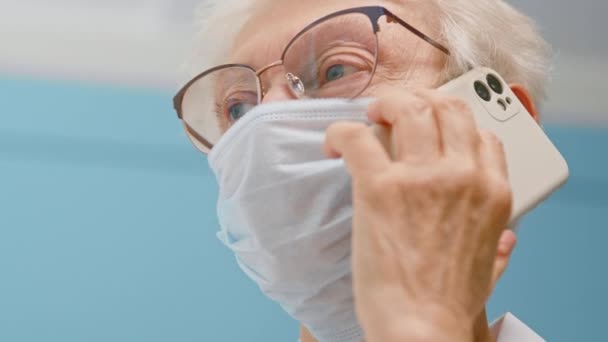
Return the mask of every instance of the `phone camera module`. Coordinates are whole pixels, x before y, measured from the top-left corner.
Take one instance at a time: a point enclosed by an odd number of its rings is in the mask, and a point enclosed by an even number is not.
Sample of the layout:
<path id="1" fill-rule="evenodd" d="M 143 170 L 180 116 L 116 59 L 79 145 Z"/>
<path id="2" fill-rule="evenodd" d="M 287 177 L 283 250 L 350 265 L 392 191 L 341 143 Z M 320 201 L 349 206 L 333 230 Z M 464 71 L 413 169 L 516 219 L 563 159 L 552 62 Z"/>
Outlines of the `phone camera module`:
<path id="1" fill-rule="evenodd" d="M 474 83 L 474 87 L 477 94 L 480 98 L 487 102 L 490 102 L 492 97 L 490 91 L 486 85 L 482 82 L 481 81 L 477 81 Z"/>
<path id="2" fill-rule="evenodd" d="M 493 91 L 499 95 L 503 93 L 503 86 L 501 82 L 495 75 L 490 74 L 487 76 L 487 80 L 488 84 Z"/>

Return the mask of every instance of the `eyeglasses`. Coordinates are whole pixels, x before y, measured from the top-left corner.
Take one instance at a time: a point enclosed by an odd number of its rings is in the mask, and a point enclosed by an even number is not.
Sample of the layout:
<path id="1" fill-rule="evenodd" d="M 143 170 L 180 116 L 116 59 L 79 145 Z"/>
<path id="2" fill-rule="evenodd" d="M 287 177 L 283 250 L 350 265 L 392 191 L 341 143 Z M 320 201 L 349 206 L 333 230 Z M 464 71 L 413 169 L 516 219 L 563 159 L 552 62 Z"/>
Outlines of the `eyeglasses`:
<path id="1" fill-rule="evenodd" d="M 353 8 L 336 12 L 315 21 L 304 28 L 288 43 L 279 60 L 257 70 L 246 64 L 224 64 L 205 71 L 195 77 L 182 88 L 174 98 L 174 107 L 196 147 L 204 153 L 208 153 L 230 126 L 262 101 L 267 92 L 260 77 L 267 71 L 278 66 L 283 66 L 288 88 L 295 98 L 356 98 L 368 87 L 372 80 L 378 64 L 380 18 L 386 16 L 387 23 L 397 23 L 445 54 L 449 56 L 449 50 L 433 39 L 426 35 L 383 7 L 377 6 Z"/>

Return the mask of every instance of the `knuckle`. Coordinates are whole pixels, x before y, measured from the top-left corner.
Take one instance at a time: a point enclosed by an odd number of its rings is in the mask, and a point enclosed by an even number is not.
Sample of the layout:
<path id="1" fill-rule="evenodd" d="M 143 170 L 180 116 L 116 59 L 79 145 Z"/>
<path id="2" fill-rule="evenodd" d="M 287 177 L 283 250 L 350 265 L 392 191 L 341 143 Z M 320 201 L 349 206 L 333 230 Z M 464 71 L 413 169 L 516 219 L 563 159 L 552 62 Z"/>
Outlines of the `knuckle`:
<path id="1" fill-rule="evenodd" d="M 441 114 L 446 115 L 457 116 L 466 127 L 472 130 L 476 127 L 475 119 L 472 108 L 470 106 L 465 100 L 455 97 L 445 97 L 441 102 L 440 106 L 437 110 L 441 111 Z"/>
<path id="2" fill-rule="evenodd" d="M 365 132 L 367 128 L 364 124 L 358 123 L 335 123 L 330 126 L 327 130 L 327 135 L 331 137 L 336 137 L 344 140 L 351 141 L 362 137 Z"/>
<path id="3" fill-rule="evenodd" d="M 496 149 L 504 151 L 504 145 L 502 141 L 492 132 L 488 130 L 482 130 L 480 133 L 481 138 L 488 144 L 489 144 L 496 148 Z"/>
<path id="4" fill-rule="evenodd" d="M 433 105 L 427 98 L 419 95 L 419 91 L 405 91 L 401 90 L 398 92 L 393 92 L 381 99 L 378 105 L 384 105 L 383 109 L 392 110 L 397 110 L 401 113 L 410 114 L 425 114 L 432 111 Z"/>
<path id="5" fill-rule="evenodd" d="M 490 211 L 498 215 L 498 217 L 504 218 L 508 218 L 512 209 L 513 199 L 512 190 L 509 183 L 505 178 L 495 175 L 490 175 L 488 174 L 481 178 L 482 181 L 480 183 L 482 186 L 478 188 L 477 197 L 479 201 L 488 207 Z"/>
<path id="6" fill-rule="evenodd" d="M 468 103 L 462 99 L 455 97 L 448 97 L 446 100 L 447 105 L 454 111 L 464 115 L 467 115 L 472 117 L 472 110 Z"/>
<path id="7" fill-rule="evenodd" d="M 406 173 L 402 172 L 401 168 L 396 167 L 387 171 L 381 179 L 383 185 L 389 188 L 394 188 L 398 186 L 402 186 L 406 184 L 408 178 Z"/>
<path id="8" fill-rule="evenodd" d="M 453 163 L 450 167 L 445 167 L 444 172 L 446 179 L 457 189 L 468 188 L 479 182 L 480 178 L 480 170 L 476 165 L 473 160 L 469 160 L 468 158 L 461 158 L 457 163 Z"/>
<path id="9" fill-rule="evenodd" d="M 439 172 L 426 169 L 417 169 L 410 172 L 397 180 L 395 188 L 409 196 L 413 196 L 419 201 L 426 202 L 426 205 L 431 206 L 435 205 L 431 199 L 439 199 L 450 194 L 449 184 L 447 184 L 445 176 Z"/>
<path id="10" fill-rule="evenodd" d="M 391 179 L 384 174 L 381 174 L 376 177 L 369 179 L 366 183 L 368 189 L 371 193 L 381 197 L 385 197 L 381 194 L 385 194 L 387 190 L 389 190 L 395 186 Z"/>
<path id="11" fill-rule="evenodd" d="M 398 184 L 401 188 L 406 189 L 413 191 L 429 191 L 433 189 L 436 185 L 435 176 L 428 173 L 422 172 L 410 172 L 408 175 L 400 178 Z"/>
<path id="12" fill-rule="evenodd" d="M 379 181 L 376 183 L 385 191 L 397 190 L 399 191 L 406 190 L 410 191 L 415 190 L 427 189 L 435 183 L 432 175 L 426 172 L 421 172 L 400 166 L 396 166 L 387 171 L 382 177 L 379 177 Z"/>
<path id="13" fill-rule="evenodd" d="M 418 89 L 413 92 L 420 98 L 426 100 L 428 105 L 433 107 L 433 109 L 441 113 L 449 112 L 452 113 L 456 112 L 462 115 L 473 116 L 472 110 L 469 104 L 461 98 L 456 96 L 446 95 L 435 90 Z"/>
<path id="14" fill-rule="evenodd" d="M 403 110 L 405 112 L 407 112 L 413 115 L 430 115 L 433 111 L 433 106 L 430 101 L 416 96 L 407 101 L 402 102 Z"/>
<path id="15" fill-rule="evenodd" d="M 506 213 L 511 211 L 512 203 L 512 191 L 507 181 L 502 180 L 498 181 L 491 182 L 491 204 L 494 209 L 500 212 Z"/>
<path id="16" fill-rule="evenodd" d="M 451 112 L 449 113 L 456 112 L 461 112 L 465 111 L 467 105 L 464 101 L 458 98 L 451 96 L 441 96 L 436 98 L 435 103 L 436 109 L 442 113 Z"/>
<path id="17" fill-rule="evenodd" d="M 480 134 L 482 137 L 490 142 L 494 142 L 499 140 L 498 139 L 495 134 L 491 131 L 487 129 L 481 129 L 480 132 Z"/>
<path id="18" fill-rule="evenodd" d="M 389 201 L 391 201 L 400 196 L 403 189 L 401 184 L 406 176 L 400 176 L 390 170 L 365 181 L 365 190 L 367 194 L 368 200 L 379 205 L 395 205 Z"/>
<path id="19" fill-rule="evenodd" d="M 362 124 L 352 124 L 352 126 L 346 131 L 345 132 L 345 137 L 349 140 L 355 140 L 364 137 L 368 130 L 366 126 Z"/>
<path id="20" fill-rule="evenodd" d="M 431 102 L 435 102 L 439 99 L 446 96 L 435 89 L 420 88 L 416 87 L 418 88 L 413 88 L 411 91 L 413 95 L 419 98 L 422 98 L 426 100 Z"/>

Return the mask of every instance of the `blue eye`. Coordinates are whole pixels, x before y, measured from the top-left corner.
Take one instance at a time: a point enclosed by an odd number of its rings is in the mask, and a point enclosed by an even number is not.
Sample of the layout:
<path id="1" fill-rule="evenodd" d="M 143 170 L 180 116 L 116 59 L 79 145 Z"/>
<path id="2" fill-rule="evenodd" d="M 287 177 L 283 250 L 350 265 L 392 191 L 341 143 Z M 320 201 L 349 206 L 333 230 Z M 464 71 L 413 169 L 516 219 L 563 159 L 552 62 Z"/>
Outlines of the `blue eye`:
<path id="1" fill-rule="evenodd" d="M 228 109 L 228 114 L 231 121 L 236 121 L 243 117 L 253 106 L 247 103 L 240 102 L 230 106 Z"/>
<path id="2" fill-rule="evenodd" d="M 338 64 L 337 65 L 331 66 L 327 71 L 325 76 L 328 83 L 329 82 L 334 81 L 344 77 L 346 72 L 345 67 L 344 65 Z"/>

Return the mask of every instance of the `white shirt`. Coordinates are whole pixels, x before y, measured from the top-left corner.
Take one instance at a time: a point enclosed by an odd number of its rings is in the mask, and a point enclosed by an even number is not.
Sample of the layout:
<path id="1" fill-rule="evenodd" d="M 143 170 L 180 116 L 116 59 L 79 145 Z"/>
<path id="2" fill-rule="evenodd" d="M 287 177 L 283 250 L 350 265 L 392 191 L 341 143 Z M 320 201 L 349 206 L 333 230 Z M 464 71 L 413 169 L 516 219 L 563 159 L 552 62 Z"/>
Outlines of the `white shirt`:
<path id="1" fill-rule="evenodd" d="M 511 313 L 506 313 L 505 315 L 495 321 L 490 325 L 490 329 L 496 340 L 496 342 L 544 342 L 546 341 L 525 324 L 518 319 Z"/>

